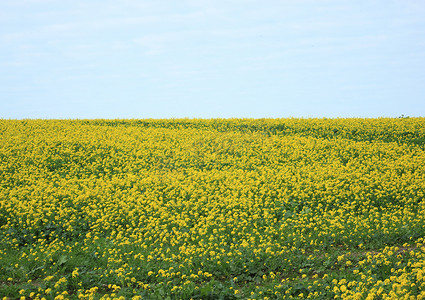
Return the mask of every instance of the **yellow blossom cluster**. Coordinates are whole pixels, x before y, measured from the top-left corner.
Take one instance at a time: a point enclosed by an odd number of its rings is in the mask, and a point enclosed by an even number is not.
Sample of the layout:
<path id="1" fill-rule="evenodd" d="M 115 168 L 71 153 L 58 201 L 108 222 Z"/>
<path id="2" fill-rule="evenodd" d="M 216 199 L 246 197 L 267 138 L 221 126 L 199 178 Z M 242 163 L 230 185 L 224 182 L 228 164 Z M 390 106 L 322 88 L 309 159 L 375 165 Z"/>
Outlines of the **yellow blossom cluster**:
<path id="1" fill-rule="evenodd" d="M 0 120 L 0 295 L 9 299 L 23 297 L 34 299 L 164 299 L 168 294 L 178 299 L 226 297 L 230 299 L 334 298 L 349 299 L 425 299 L 425 118 L 376 119 L 288 119 L 158 120 Z"/>

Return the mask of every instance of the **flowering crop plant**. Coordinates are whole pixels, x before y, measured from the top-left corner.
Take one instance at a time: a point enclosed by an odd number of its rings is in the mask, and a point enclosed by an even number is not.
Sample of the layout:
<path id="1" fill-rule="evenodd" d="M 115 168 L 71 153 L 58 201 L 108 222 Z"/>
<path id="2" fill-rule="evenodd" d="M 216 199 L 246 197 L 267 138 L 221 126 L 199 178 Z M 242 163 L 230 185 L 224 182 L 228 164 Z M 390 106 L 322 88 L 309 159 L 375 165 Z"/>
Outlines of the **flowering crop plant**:
<path id="1" fill-rule="evenodd" d="M 208 119 L 78 120 L 0 120 L 0 299 L 425 299 L 425 118 L 380 118 L 376 119 Z"/>

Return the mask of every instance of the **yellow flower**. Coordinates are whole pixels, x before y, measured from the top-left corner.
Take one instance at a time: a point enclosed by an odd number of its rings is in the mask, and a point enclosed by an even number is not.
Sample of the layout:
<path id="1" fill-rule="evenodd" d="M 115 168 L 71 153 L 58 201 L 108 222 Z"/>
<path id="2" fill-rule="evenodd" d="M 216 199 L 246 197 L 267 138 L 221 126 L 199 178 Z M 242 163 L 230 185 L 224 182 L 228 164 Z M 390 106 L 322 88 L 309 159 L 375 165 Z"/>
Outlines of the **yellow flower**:
<path id="1" fill-rule="evenodd" d="M 79 274 L 78 272 L 79 268 L 75 268 L 72 273 L 72 278 L 76 278 Z"/>

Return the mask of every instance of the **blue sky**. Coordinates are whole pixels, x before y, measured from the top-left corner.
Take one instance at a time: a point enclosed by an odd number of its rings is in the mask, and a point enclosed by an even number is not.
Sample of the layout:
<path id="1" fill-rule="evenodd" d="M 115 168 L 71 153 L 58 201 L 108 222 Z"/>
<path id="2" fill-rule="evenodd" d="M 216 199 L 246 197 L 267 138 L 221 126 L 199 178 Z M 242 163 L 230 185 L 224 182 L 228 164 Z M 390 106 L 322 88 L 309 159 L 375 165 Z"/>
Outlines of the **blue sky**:
<path id="1" fill-rule="evenodd" d="M 277 1 L 241 0 L 181 0 L 177 1 L 113 0 L 1 0 L 0 5 L 0 118 L 202 118 L 361 117 L 425 116 L 425 2 L 420 0 L 350 0 L 281 0 Z"/>

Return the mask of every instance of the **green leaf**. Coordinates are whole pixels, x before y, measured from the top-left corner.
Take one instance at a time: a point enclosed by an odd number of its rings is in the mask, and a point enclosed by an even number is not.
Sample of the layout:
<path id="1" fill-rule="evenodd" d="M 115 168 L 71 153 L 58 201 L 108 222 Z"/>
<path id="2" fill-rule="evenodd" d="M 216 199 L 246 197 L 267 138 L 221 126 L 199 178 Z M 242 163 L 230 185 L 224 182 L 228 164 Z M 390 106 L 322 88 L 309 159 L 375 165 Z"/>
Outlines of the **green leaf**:
<path id="1" fill-rule="evenodd" d="M 64 255 L 63 255 L 61 256 L 60 256 L 57 262 L 57 265 L 61 266 L 62 265 L 66 263 L 67 261 L 68 263 L 68 257 Z"/>

